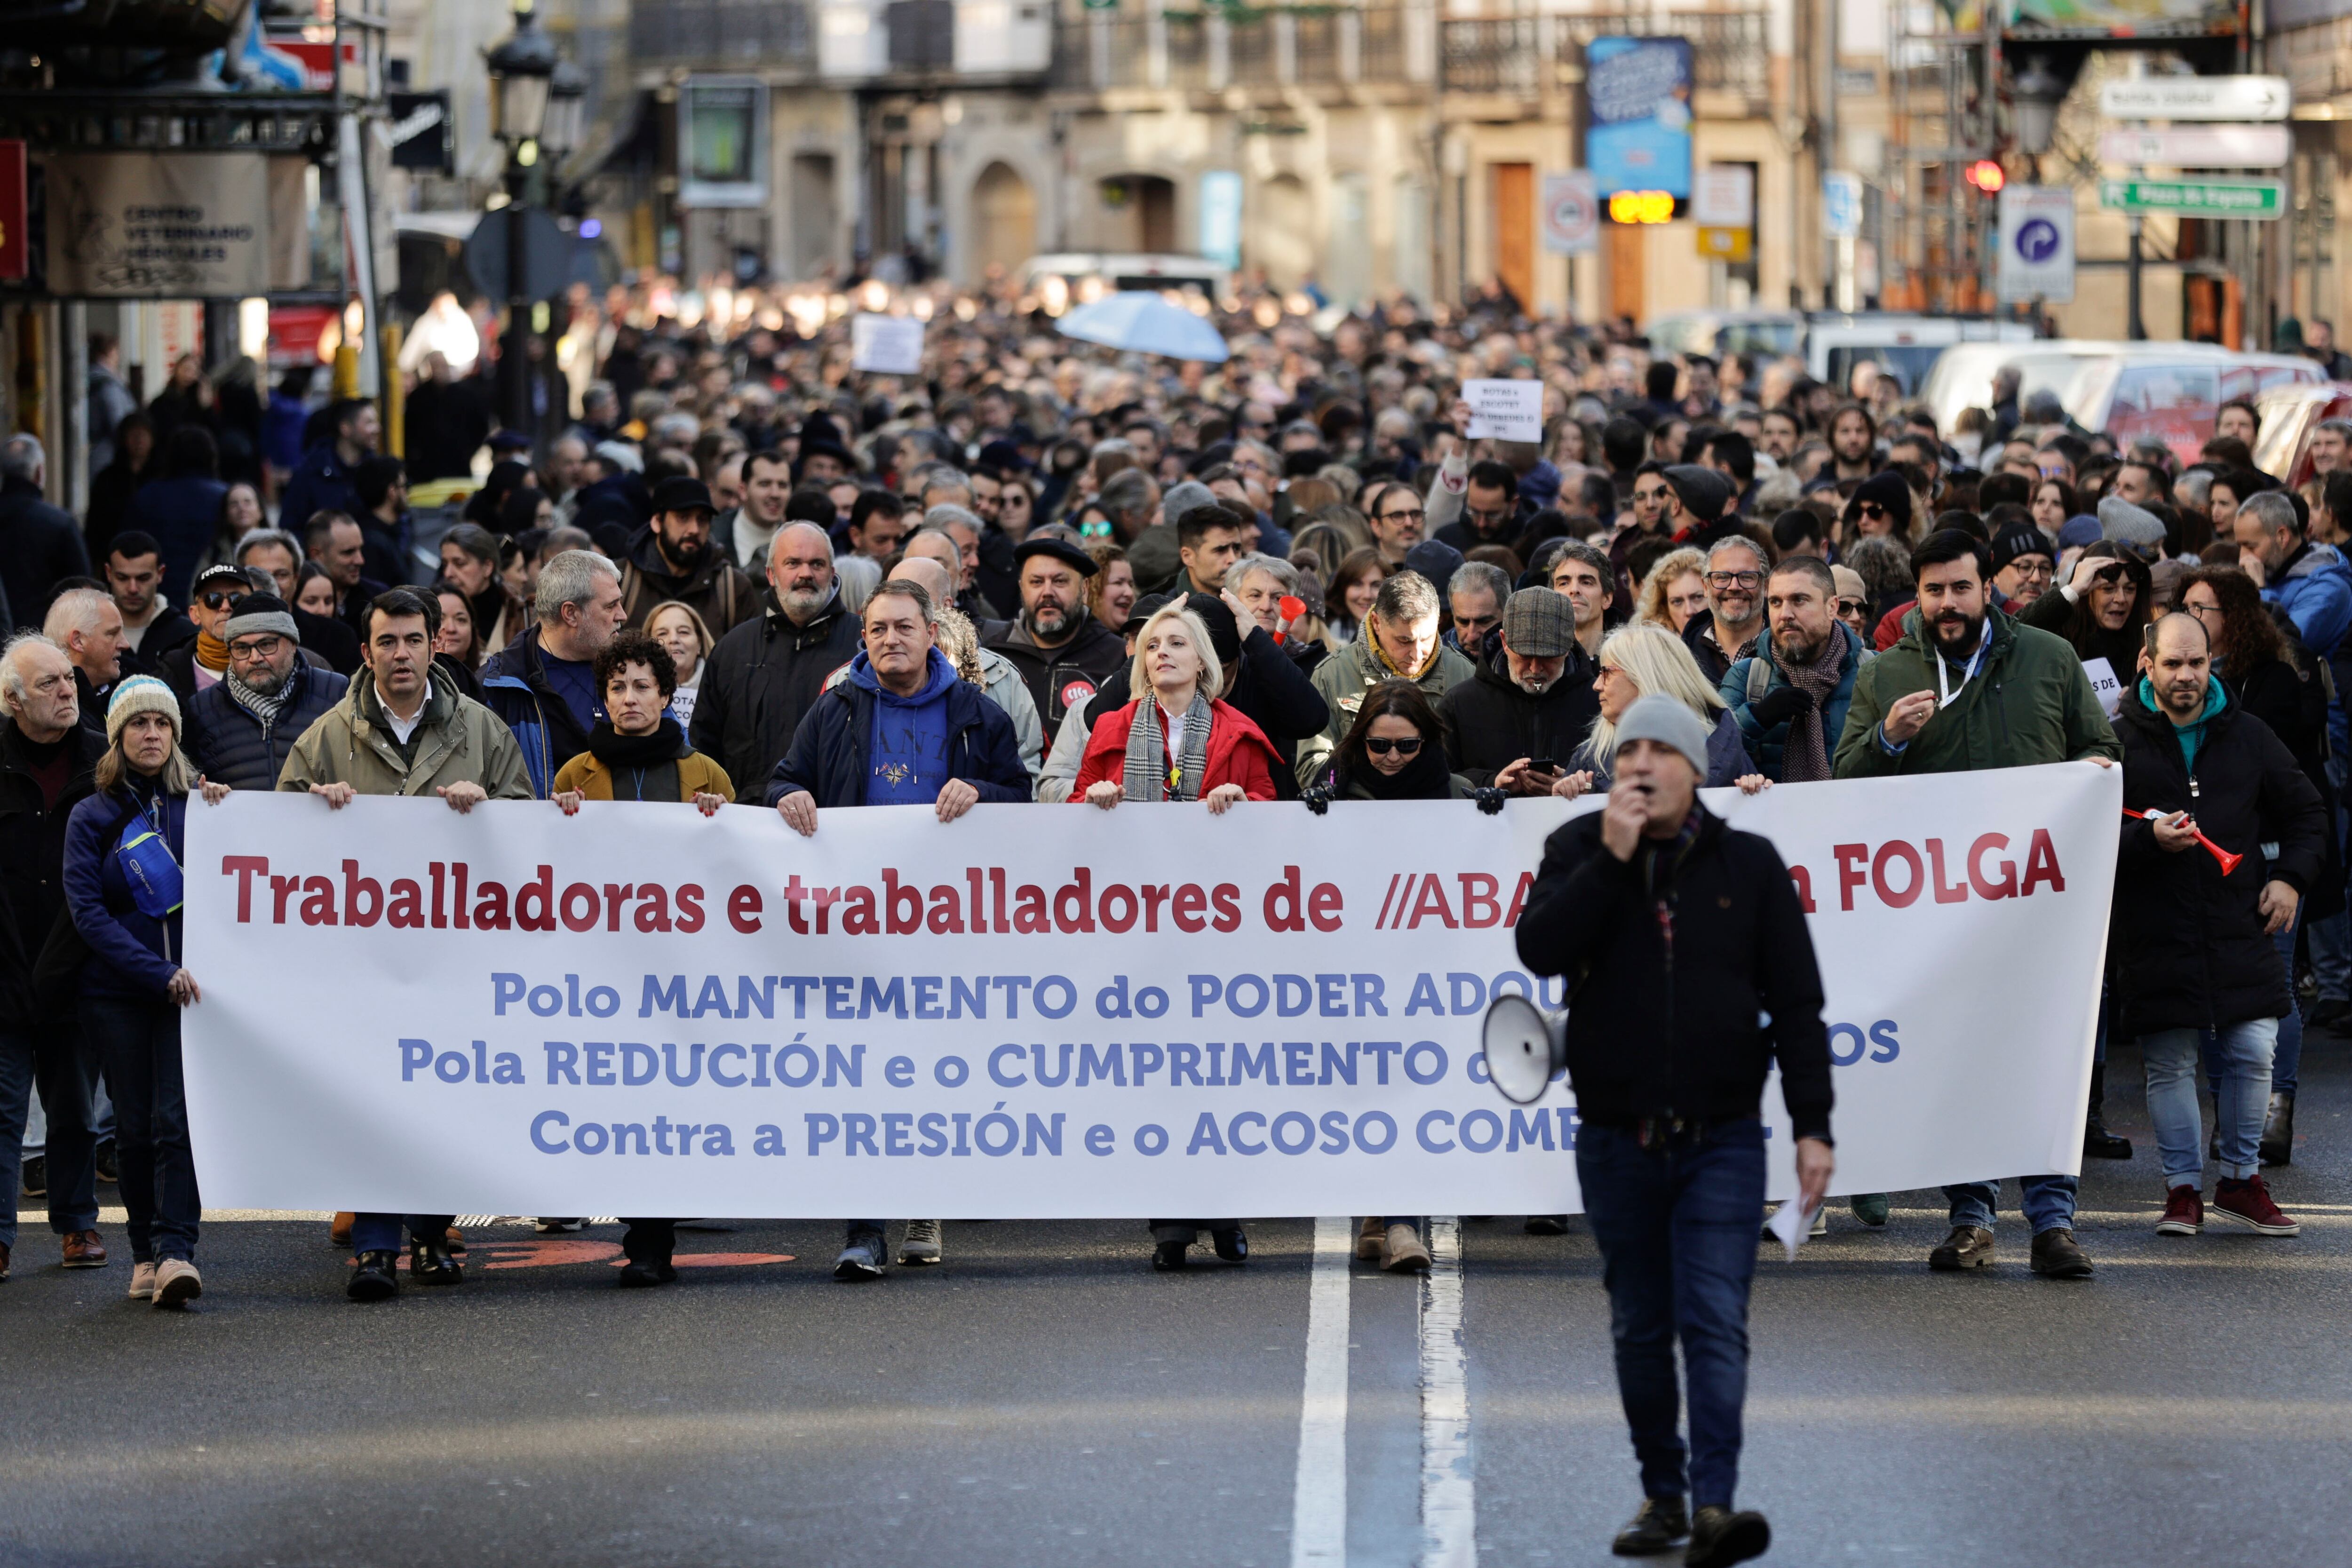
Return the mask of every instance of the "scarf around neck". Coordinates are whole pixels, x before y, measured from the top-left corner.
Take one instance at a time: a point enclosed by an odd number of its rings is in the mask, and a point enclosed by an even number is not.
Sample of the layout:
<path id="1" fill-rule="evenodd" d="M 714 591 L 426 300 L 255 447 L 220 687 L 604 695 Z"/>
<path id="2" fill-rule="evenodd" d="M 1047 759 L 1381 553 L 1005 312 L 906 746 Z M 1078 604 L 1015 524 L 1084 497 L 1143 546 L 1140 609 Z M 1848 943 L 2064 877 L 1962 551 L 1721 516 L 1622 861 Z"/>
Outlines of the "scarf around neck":
<path id="1" fill-rule="evenodd" d="M 1441 641 L 1433 647 L 1429 656 L 1418 668 L 1410 671 L 1402 669 L 1390 658 L 1376 634 L 1371 631 L 1368 622 L 1362 631 L 1362 639 L 1377 668 L 1395 678 L 1417 682 L 1440 656 L 1444 645 Z"/>
<path id="2" fill-rule="evenodd" d="M 225 671 L 228 665 L 228 650 L 226 642 L 210 633 L 200 629 L 196 640 L 195 658 L 204 668 L 216 673 Z"/>
<path id="3" fill-rule="evenodd" d="M 1790 721 L 1783 747 L 1783 780 L 1790 783 L 1826 781 L 1832 776 L 1828 738 L 1822 710 L 1841 683 L 1847 650 L 1839 628 L 1834 624 L 1825 643 L 1811 664 L 1801 665 L 1784 658 L 1779 661 L 1789 683 L 1812 699 L 1811 704 Z"/>
<path id="4" fill-rule="evenodd" d="M 689 753 L 682 730 L 676 721 L 665 714 L 655 731 L 641 735 L 624 735 L 614 731 L 608 719 L 598 721 L 588 738 L 588 752 L 608 768 L 642 768 L 681 760 Z"/>
<path id="5" fill-rule="evenodd" d="M 1340 793 L 1358 787 L 1374 800 L 1447 799 L 1452 797 L 1452 774 L 1443 745 L 1425 737 L 1420 751 L 1395 774 L 1382 773 L 1366 754 L 1359 766 L 1351 766 L 1339 782 Z"/>
<path id="6" fill-rule="evenodd" d="M 231 699 L 260 721 L 266 732 L 273 727 L 278 717 L 290 700 L 295 681 L 300 671 L 298 655 L 298 663 L 273 694 L 265 695 L 248 685 L 232 669 L 224 674 L 224 682 Z"/>
<path id="7" fill-rule="evenodd" d="M 1181 718 L 1181 737 L 1178 755 L 1172 763 L 1167 756 L 1156 696 L 1148 692 L 1138 700 L 1128 736 L 1122 776 L 1123 799 L 1130 801 L 1198 800 L 1201 795 L 1213 716 L 1210 701 L 1198 690 Z"/>

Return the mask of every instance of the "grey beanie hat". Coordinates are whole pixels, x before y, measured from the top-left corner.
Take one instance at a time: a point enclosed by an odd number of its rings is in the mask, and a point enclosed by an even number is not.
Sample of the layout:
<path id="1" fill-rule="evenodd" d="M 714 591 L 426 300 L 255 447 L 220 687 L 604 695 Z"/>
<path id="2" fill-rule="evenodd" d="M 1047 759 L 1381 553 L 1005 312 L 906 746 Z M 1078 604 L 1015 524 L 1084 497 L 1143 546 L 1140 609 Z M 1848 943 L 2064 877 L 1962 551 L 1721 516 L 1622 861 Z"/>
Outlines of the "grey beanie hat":
<path id="1" fill-rule="evenodd" d="M 246 595 L 233 602 L 221 635 L 223 642 L 232 642 L 241 637 L 259 633 L 275 633 L 297 643 L 300 641 L 299 627 L 287 605 L 274 595 L 256 593 Z"/>
<path id="2" fill-rule="evenodd" d="M 1683 700 L 1660 692 L 1640 697 L 1625 710 L 1616 727 L 1614 744 L 1619 752 L 1636 740 L 1650 740 L 1673 748 L 1689 760 L 1702 785 L 1709 773 L 1707 755 L 1708 728 Z"/>
<path id="3" fill-rule="evenodd" d="M 2166 530 L 2160 519 L 2147 510 L 2116 496 L 2108 496 L 2100 501 L 2097 511 L 2103 537 L 2145 549 L 2151 548 L 2160 552 L 2166 542 Z"/>
<path id="4" fill-rule="evenodd" d="M 1171 487 L 1164 494 L 1161 508 L 1163 522 L 1173 525 L 1188 511 L 1199 507 L 1218 505 L 1218 499 L 1209 488 L 1196 480 L 1187 479 Z"/>

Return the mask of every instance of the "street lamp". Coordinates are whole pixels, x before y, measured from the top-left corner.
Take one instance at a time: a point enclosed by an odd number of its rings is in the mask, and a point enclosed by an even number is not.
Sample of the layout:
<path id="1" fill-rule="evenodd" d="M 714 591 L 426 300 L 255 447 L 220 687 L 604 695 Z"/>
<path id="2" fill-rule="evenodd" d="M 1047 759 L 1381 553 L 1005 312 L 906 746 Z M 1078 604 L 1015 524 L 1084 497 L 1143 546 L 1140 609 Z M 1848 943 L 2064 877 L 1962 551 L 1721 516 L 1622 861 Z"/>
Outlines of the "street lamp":
<path id="1" fill-rule="evenodd" d="M 588 85 L 586 73 L 568 59 L 558 60 L 551 79 L 550 94 L 539 141 L 551 162 L 551 174 L 579 145 L 583 126 L 585 100 Z"/>
<path id="2" fill-rule="evenodd" d="M 517 0 L 512 34 L 484 55 L 489 79 L 492 132 L 509 148 L 507 226 L 507 329 L 501 342 L 500 371 L 505 391 L 502 424 L 518 433 L 533 429 L 529 351 L 533 311 L 528 271 L 530 219 L 537 214 L 530 198 L 544 137 L 552 130 L 565 138 L 565 152 L 577 134 L 579 94 L 585 90 L 578 71 L 560 59 L 553 41 L 541 28 L 530 0 Z M 570 70 L 568 109 L 561 115 L 550 114 L 560 71 Z"/>
<path id="3" fill-rule="evenodd" d="M 2012 83 L 2013 114 L 2019 149 L 2036 158 L 2052 149 L 2057 111 L 2069 89 L 2070 83 L 2052 69 L 2046 56 L 2030 55 Z"/>

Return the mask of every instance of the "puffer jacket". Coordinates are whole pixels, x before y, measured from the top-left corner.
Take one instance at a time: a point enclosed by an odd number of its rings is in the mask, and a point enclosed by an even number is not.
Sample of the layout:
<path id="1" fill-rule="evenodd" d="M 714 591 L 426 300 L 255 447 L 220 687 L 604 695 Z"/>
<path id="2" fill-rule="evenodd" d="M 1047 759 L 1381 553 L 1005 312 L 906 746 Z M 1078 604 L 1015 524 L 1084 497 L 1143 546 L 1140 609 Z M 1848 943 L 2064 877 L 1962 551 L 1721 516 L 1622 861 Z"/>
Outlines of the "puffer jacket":
<path id="1" fill-rule="evenodd" d="M 2257 906 L 2265 881 L 2279 879 L 2301 893 L 2315 884 L 2326 858 L 2326 827 L 2321 800 L 2285 746 L 2263 721 L 2225 698 L 2218 682 L 2192 772 L 2170 719 L 2148 706 L 2144 680 L 2125 690 L 2116 724 L 2124 747 L 2124 804 L 2127 810 L 2189 811 L 2209 840 L 2244 858 L 2229 875 L 2201 845 L 2175 852 L 2159 848 L 2148 820 L 2127 817 L 2122 822 L 2109 951 L 2115 956 L 2120 1029 L 2127 1037 L 2168 1028 L 2217 1029 L 2254 1018 L 2284 1016 L 2293 1005 L 2285 970 Z M 2266 866 L 2263 845 L 2275 844 L 2279 856 Z"/>
<path id="2" fill-rule="evenodd" d="M 1938 689 L 1931 632 L 1915 621 L 1892 647 L 1867 662 L 1854 684 L 1842 736 L 1832 758 L 1836 778 L 1874 777 L 2048 764 L 2095 756 L 2120 757 L 2122 752 L 2073 646 L 2051 633 L 2019 625 L 1999 609 L 1987 609 L 1992 641 L 1978 671 L 1901 751 L 1889 752 L 1877 738 L 1885 714 L 1895 700 L 1908 693 Z M 1948 687 L 1960 678 L 1957 670 L 1946 675 Z"/>
<path id="3" fill-rule="evenodd" d="M 739 801 L 761 805 L 771 773 L 793 744 L 798 727 L 815 704 L 829 675 L 849 663 L 860 651 L 860 620 L 846 611 L 837 595 L 805 626 L 797 625 L 775 608 L 719 637 L 705 665 L 688 731 L 695 749 L 717 761 L 739 785 Z"/>
<path id="4" fill-rule="evenodd" d="M 478 783 L 492 799 L 530 799 L 534 794 L 520 747 L 505 723 L 489 709 L 460 695 L 446 673 L 436 668 L 412 763 L 403 761 L 400 748 L 385 722 L 371 673 L 354 675 L 343 698 L 308 729 L 296 743 L 276 786 L 282 791 L 306 791 L 312 784 L 350 783 L 361 795 L 428 796 L 440 787 L 461 782 Z"/>
<path id="5" fill-rule="evenodd" d="M 2335 546 L 2310 541 L 2284 563 L 2275 579 L 2263 585 L 2263 597 L 2286 613 L 2305 645 L 2322 657 L 2334 656 L 2352 626 L 2352 568 Z"/>
<path id="6" fill-rule="evenodd" d="M 289 698 L 273 721 L 267 722 L 235 700 L 225 679 L 195 693 L 187 710 L 188 754 L 205 778 L 240 790 L 273 790 L 296 742 L 342 698 L 352 683 L 329 670 L 298 660 L 289 677 Z"/>
<path id="7" fill-rule="evenodd" d="M 1790 721 L 1767 727 L 1758 722 L 1752 712 L 1749 691 L 1756 660 L 1762 659 L 1770 672 L 1765 694 L 1791 685 L 1768 636 L 1758 639 L 1752 651 L 1733 661 L 1721 681 L 1719 691 L 1739 728 L 1746 749 L 1758 763 L 1759 771 L 1778 783 L 1783 776 L 1782 756 Z M 1834 763 L 1859 673 L 1872 654 L 1856 633 L 1842 623 L 1832 623 L 1832 635 L 1843 642 L 1845 660 L 1837 688 L 1822 706 L 1822 733 L 1831 762 Z"/>
<path id="8" fill-rule="evenodd" d="M 87 797 L 75 806 L 68 823 L 63 865 L 64 890 L 74 923 L 91 953 L 82 973 L 81 994 L 163 998 L 184 952 L 181 910 L 158 919 L 138 910 L 116 851 L 124 838 L 142 830 L 140 813 L 159 831 L 173 858 L 184 865 L 184 833 L 188 797 L 118 788 Z"/>

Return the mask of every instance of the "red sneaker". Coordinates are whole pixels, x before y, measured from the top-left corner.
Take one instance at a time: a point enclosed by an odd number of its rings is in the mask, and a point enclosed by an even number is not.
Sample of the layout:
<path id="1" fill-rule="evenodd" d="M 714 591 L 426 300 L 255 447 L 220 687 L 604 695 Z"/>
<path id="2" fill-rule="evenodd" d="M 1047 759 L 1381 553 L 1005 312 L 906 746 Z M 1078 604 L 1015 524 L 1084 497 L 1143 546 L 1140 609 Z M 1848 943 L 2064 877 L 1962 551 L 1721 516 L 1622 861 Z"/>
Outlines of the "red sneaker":
<path id="1" fill-rule="evenodd" d="M 2281 1211 L 2270 1196 L 2263 1178 L 2258 1174 L 2242 1180 L 2223 1179 L 2219 1182 L 2212 1211 L 2214 1219 L 2245 1226 L 2263 1236 L 2285 1237 L 2299 1236 L 2301 1226 Z"/>
<path id="2" fill-rule="evenodd" d="M 2165 1212 L 2155 1227 L 2158 1235 L 2177 1236 L 2195 1236 L 2201 1232 L 2204 1210 L 2199 1187 L 2193 1184 L 2168 1186 Z"/>

